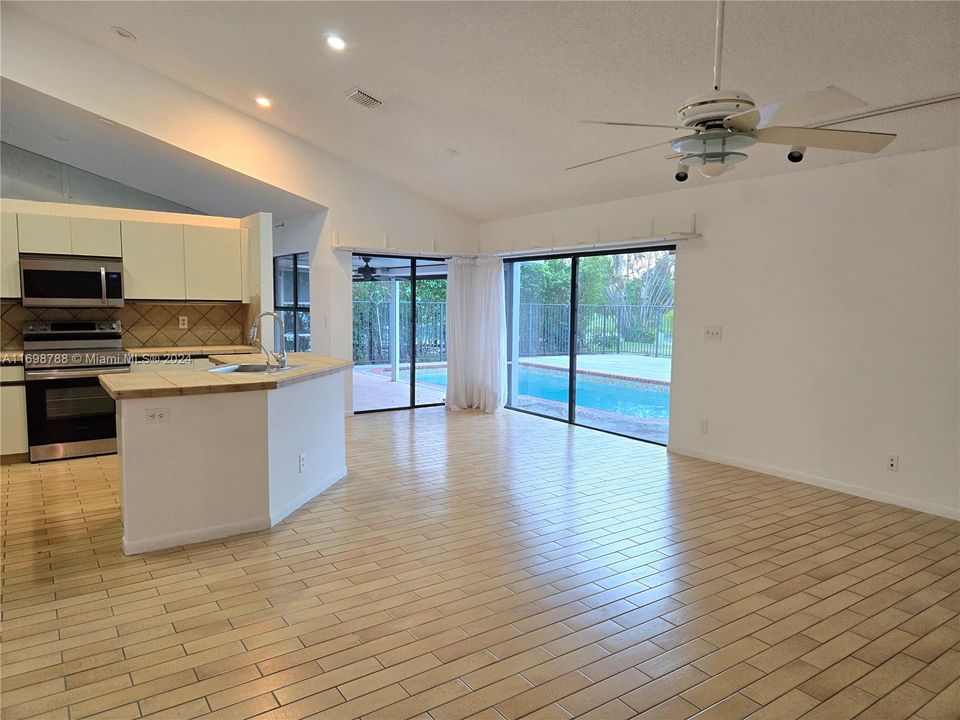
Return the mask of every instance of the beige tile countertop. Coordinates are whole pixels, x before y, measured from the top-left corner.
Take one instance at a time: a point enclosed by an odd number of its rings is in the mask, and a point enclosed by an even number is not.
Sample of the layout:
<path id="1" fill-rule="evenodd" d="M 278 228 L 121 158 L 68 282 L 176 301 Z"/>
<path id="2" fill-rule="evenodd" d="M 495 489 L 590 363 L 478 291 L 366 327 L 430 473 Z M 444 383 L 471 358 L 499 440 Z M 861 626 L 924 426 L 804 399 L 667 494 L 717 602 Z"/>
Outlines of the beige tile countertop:
<path id="1" fill-rule="evenodd" d="M 288 365 L 295 367 L 281 372 L 261 373 L 212 373 L 207 370 L 184 371 L 180 370 L 101 375 L 100 383 L 115 400 L 155 397 L 206 394 L 241 391 L 270 390 L 282 386 L 342 371 L 352 367 L 352 361 L 335 358 L 312 353 L 288 353 Z M 261 353 L 212 355 L 208 358 L 214 364 L 262 364 L 265 358 Z"/>
<path id="2" fill-rule="evenodd" d="M 199 345 L 195 346 L 157 346 L 124 348 L 125 352 L 135 357 L 140 357 L 152 355 L 177 355 L 206 356 L 213 355 L 247 353 L 255 352 L 256 348 L 249 345 Z"/>

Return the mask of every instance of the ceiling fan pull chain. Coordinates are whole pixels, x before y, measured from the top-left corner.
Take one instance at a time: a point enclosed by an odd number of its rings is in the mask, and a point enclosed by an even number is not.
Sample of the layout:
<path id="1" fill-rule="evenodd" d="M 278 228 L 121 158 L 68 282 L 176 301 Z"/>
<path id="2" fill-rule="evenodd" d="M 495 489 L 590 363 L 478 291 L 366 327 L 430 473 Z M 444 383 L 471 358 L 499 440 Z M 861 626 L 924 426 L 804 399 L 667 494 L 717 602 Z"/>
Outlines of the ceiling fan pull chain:
<path id="1" fill-rule="evenodd" d="M 717 11 L 715 41 L 714 76 L 713 90 L 720 90 L 721 72 L 721 60 L 723 37 L 724 11 L 724 6 L 725 0 L 717 0 Z"/>

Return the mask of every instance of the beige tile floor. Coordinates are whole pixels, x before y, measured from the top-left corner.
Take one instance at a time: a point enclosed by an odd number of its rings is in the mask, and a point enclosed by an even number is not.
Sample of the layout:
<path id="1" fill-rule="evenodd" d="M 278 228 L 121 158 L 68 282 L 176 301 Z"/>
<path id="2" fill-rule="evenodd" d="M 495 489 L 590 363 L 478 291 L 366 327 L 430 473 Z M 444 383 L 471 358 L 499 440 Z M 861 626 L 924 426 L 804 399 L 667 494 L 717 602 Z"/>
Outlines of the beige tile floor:
<path id="1" fill-rule="evenodd" d="M 448 415 L 440 408 L 360 416 L 349 421 L 349 476 L 272 530 L 127 559 L 121 554 L 115 457 L 3 467 L 3 718 L 301 718 L 651 718 L 958 718 L 960 705 L 960 525 L 933 516 L 669 453 L 661 448 L 518 413 Z"/>

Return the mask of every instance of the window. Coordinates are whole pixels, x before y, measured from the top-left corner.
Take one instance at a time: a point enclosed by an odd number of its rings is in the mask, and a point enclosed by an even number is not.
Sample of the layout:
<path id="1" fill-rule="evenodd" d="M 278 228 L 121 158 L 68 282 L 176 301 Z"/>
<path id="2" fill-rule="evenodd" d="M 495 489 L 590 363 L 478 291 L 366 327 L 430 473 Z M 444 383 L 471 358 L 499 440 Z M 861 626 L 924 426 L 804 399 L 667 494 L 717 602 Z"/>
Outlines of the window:
<path id="1" fill-rule="evenodd" d="M 299 253 L 274 257 L 274 308 L 283 319 L 285 332 L 284 347 L 287 352 L 311 350 L 309 279 L 309 253 Z"/>

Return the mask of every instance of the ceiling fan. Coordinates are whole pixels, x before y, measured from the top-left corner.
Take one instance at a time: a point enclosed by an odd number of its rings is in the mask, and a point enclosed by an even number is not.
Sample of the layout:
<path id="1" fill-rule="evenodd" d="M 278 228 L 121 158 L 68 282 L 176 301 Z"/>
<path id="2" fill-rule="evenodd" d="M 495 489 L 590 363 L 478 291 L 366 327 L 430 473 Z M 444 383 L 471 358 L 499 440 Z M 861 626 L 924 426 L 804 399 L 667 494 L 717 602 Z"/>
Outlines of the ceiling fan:
<path id="1" fill-rule="evenodd" d="M 790 146 L 786 159 L 796 164 L 802 161 L 808 148 L 875 153 L 883 149 L 895 138 L 895 134 L 800 127 L 788 124 L 832 117 L 864 107 L 867 103 L 846 91 L 832 86 L 761 107 L 745 92 L 720 90 L 724 11 L 724 0 L 717 0 L 713 91 L 687 99 L 679 109 L 677 124 L 657 124 L 609 121 L 582 121 L 586 123 L 615 126 L 663 128 L 693 132 L 688 135 L 579 164 L 565 169 L 571 170 L 641 151 L 670 144 L 674 152 L 666 159 L 679 159 L 675 177 L 678 182 L 687 181 L 689 167 L 698 167 L 702 175 L 709 177 L 719 176 L 747 158 L 745 151 L 758 142 Z"/>
<path id="2" fill-rule="evenodd" d="M 364 280 L 374 280 L 377 276 L 377 269 L 370 265 L 372 258 L 368 256 L 362 256 L 361 258 L 365 264 L 354 271 L 357 276 Z"/>

